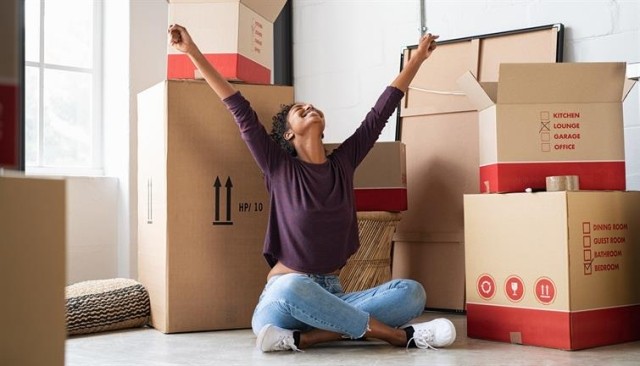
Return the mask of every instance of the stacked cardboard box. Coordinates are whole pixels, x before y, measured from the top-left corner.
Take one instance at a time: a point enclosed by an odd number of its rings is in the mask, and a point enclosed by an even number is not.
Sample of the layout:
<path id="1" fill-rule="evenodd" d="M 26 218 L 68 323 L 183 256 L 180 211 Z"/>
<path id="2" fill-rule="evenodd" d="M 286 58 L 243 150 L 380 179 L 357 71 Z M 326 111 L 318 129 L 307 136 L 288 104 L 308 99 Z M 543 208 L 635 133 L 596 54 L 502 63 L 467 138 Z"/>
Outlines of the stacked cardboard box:
<path id="1" fill-rule="evenodd" d="M 2 328 L 0 335 L 0 365 L 45 365 L 64 366 L 65 320 L 65 252 L 67 217 L 66 181 L 62 179 L 17 176 L 0 176 L 0 230 L 2 243 L 0 247 L 0 292 L 2 296 L 0 303 L 0 321 Z"/>
<path id="2" fill-rule="evenodd" d="M 479 85 L 469 73 L 460 78 L 459 83 L 480 110 L 480 149 L 482 190 L 486 192 L 521 192 L 526 188 L 544 189 L 546 175 L 577 175 L 584 191 L 464 195 L 467 331 L 469 337 L 571 350 L 586 348 L 640 339 L 639 297 L 640 233 L 640 192 L 624 192 L 625 185 L 622 101 L 633 84 L 625 79 L 624 63 L 579 63 L 575 64 L 502 64 L 498 85 Z"/>
<path id="3" fill-rule="evenodd" d="M 625 63 L 545 63 L 539 64 L 501 64 L 499 82 L 479 84 L 471 73 L 467 73 L 458 80 L 460 86 L 480 112 L 479 119 L 480 141 L 480 192 L 523 192 L 526 188 L 545 189 L 545 176 L 577 175 L 582 189 L 609 190 L 625 190 L 625 172 L 622 103 L 633 84 L 625 78 Z"/>
<path id="4" fill-rule="evenodd" d="M 250 327 L 251 315 L 266 279 L 268 268 L 262 254 L 269 202 L 262 175 L 240 135 L 231 115 L 204 80 L 168 80 L 160 83 L 139 94 L 139 169 L 138 173 L 139 211 L 139 279 L 149 290 L 153 327 L 166 333 Z M 261 121 L 270 123 L 280 106 L 293 102 L 293 87 L 266 85 L 238 85 L 237 88 L 250 100 Z"/>
<path id="5" fill-rule="evenodd" d="M 165 333 L 244 328 L 251 327 L 251 316 L 266 280 L 269 268 L 262 254 L 269 204 L 262 174 L 241 137 L 233 117 L 206 82 L 198 79 L 197 70 L 187 56 L 168 47 L 168 79 L 138 94 L 138 197 L 138 263 L 139 279 L 148 290 L 151 302 L 151 325 Z M 243 82 L 234 85 L 250 102 L 266 129 L 270 129 L 272 118 L 279 110 L 281 105 L 293 103 L 293 87 L 270 85 L 273 65 L 273 24 L 287 0 L 169 0 L 169 24 L 179 24 L 185 26 L 206 57 L 226 79 Z"/>
<path id="6" fill-rule="evenodd" d="M 468 337 L 570 350 L 580 349 L 640 339 L 640 246 L 640 192 L 604 191 L 581 191 L 577 192 L 555 192 L 465 195 L 465 220 L 467 295 L 467 333 Z"/>
<path id="7" fill-rule="evenodd" d="M 407 210 L 406 148 L 404 143 L 397 141 L 390 142 L 377 142 L 356 170 L 354 180 L 356 208 L 359 211 L 383 211 L 398 212 Z M 329 153 L 339 146 L 339 144 L 325 144 L 325 148 Z"/>
<path id="8" fill-rule="evenodd" d="M 287 0 L 169 0 L 169 24 L 180 24 L 186 27 L 207 59 L 216 66 L 223 76 L 229 79 L 238 80 L 250 83 L 270 84 L 272 79 L 273 59 L 273 24 Z M 167 78 L 194 78 L 196 70 L 186 55 L 180 53 L 169 46 Z"/>

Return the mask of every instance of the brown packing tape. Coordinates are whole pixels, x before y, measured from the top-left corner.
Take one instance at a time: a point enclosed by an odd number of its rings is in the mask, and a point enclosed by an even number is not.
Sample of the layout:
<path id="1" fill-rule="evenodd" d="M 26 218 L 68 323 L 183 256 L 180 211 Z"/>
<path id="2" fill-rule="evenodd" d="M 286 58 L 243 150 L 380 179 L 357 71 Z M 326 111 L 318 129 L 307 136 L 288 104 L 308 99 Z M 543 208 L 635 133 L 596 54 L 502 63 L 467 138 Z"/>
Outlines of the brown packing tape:
<path id="1" fill-rule="evenodd" d="M 546 190 L 550 192 L 553 191 L 575 191 L 579 190 L 579 177 L 574 175 L 568 176 L 550 176 L 546 177 Z"/>

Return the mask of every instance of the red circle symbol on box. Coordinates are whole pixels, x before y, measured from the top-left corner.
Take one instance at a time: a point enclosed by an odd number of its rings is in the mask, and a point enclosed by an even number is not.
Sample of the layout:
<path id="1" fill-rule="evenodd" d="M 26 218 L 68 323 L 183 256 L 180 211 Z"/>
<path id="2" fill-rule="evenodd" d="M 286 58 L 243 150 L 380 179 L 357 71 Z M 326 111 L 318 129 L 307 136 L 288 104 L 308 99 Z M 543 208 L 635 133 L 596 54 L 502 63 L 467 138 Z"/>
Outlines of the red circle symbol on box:
<path id="1" fill-rule="evenodd" d="M 537 300 L 541 303 L 545 305 L 551 304 L 555 300 L 556 292 L 556 288 L 554 282 L 550 279 L 546 277 L 541 277 L 536 281 L 535 286 L 535 295 Z"/>
<path id="2" fill-rule="evenodd" d="M 506 295 L 509 300 L 513 302 L 517 302 L 521 301 L 524 295 L 525 291 L 524 284 L 521 278 L 515 275 L 513 275 L 506 278 L 504 290 Z"/>
<path id="3" fill-rule="evenodd" d="M 482 274 L 477 281 L 477 291 L 480 297 L 486 300 L 490 300 L 495 294 L 495 283 L 494 278 L 487 274 Z"/>

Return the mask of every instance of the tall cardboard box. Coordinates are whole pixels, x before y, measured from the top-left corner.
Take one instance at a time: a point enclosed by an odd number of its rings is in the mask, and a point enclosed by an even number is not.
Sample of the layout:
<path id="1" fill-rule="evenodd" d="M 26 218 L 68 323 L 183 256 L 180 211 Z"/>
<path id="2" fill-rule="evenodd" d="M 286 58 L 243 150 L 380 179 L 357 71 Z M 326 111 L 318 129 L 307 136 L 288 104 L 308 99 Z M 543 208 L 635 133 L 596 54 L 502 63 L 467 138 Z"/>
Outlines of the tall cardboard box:
<path id="1" fill-rule="evenodd" d="M 244 81 L 249 83 L 270 84 L 274 60 L 273 24 L 287 0 L 169 0 L 169 24 L 180 24 L 186 27 L 207 60 L 216 66 L 222 75 L 227 79 Z M 194 78 L 196 70 L 188 57 L 169 46 L 167 78 Z"/>
<path id="2" fill-rule="evenodd" d="M 149 291 L 153 327 L 165 333 L 243 328 L 249 327 L 252 313 L 265 282 L 268 268 L 262 253 L 269 204 L 262 174 L 250 154 L 231 115 L 204 81 L 188 80 L 170 80 L 157 84 L 138 95 L 139 125 L 138 179 L 139 205 L 139 279 Z M 253 106 L 262 122 L 270 126 L 272 116 L 276 114 L 282 104 L 293 103 L 293 87 L 262 85 L 235 85 Z"/>
<path id="3" fill-rule="evenodd" d="M 574 350 L 636 340 L 640 338 L 640 192 L 602 191 L 577 191 L 573 192 L 556 192 L 465 195 L 465 251 L 467 294 L 467 333 L 468 337 L 570 350 Z"/>
<path id="4" fill-rule="evenodd" d="M 6 0 L 0 3 L 0 29 L 3 35 L 2 56 L 0 60 L 0 167 L 18 169 L 22 166 L 21 157 L 21 137 L 19 119 L 20 68 L 22 67 L 22 58 L 20 54 L 20 20 L 22 16 L 19 10 L 22 2 L 17 0 Z"/>
<path id="5" fill-rule="evenodd" d="M 34 366 L 45 365 L 64 366 L 64 344 L 66 335 L 65 318 L 65 253 L 66 231 L 66 185 L 63 179 L 44 179 L 19 176 L 0 176 L 0 292 L 2 296 L 0 303 L 0 323 L 2 327 L 0 334 L 0 364 Z"/>
<path id="6" fill-rule="evenodd" d="M 399 141 L 391 141 L 389 142 L 376 142 L 368 154 L 355 171 L 354 180 L 354 189 L 356 209 L 360 211 L 389 211 L 394 212 L 405 211 L 407 207 L 406 150 L 405 144 Z M 341 144 L 338 143 L 325 144 L 325 149 L 330 153 Z"/>
<path id="7" fill-rule="evenodd" d="M 523 192 L 526 188 L 545 189 L 545 176 L 578 175 L 581 189 L 594 190 L 626 190 L 622 103 L 633 83 L 627 80 L 625 74 L 625 63 L 541 63 L 535 64 L 501 64 L 498 83 L 478 83 L 469 71 L 457 80 L 479 111 L 480 145 L 480 192 Z"/>

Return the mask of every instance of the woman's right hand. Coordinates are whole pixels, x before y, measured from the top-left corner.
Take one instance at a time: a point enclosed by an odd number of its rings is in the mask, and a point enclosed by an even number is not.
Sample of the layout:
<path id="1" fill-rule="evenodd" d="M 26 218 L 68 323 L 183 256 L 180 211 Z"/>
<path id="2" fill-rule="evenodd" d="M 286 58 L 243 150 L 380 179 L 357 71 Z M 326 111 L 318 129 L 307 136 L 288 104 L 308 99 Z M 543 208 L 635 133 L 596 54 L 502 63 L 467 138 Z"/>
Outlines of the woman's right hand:
<path id="1" fill-rule="evenodd" d="M 183 53 L 192 54 L 197 48 L 191 37 L 185 28 L 177 24 L 171 24 L 168 29 L 169 40 L 169 44 L 175 49 Z"/>

